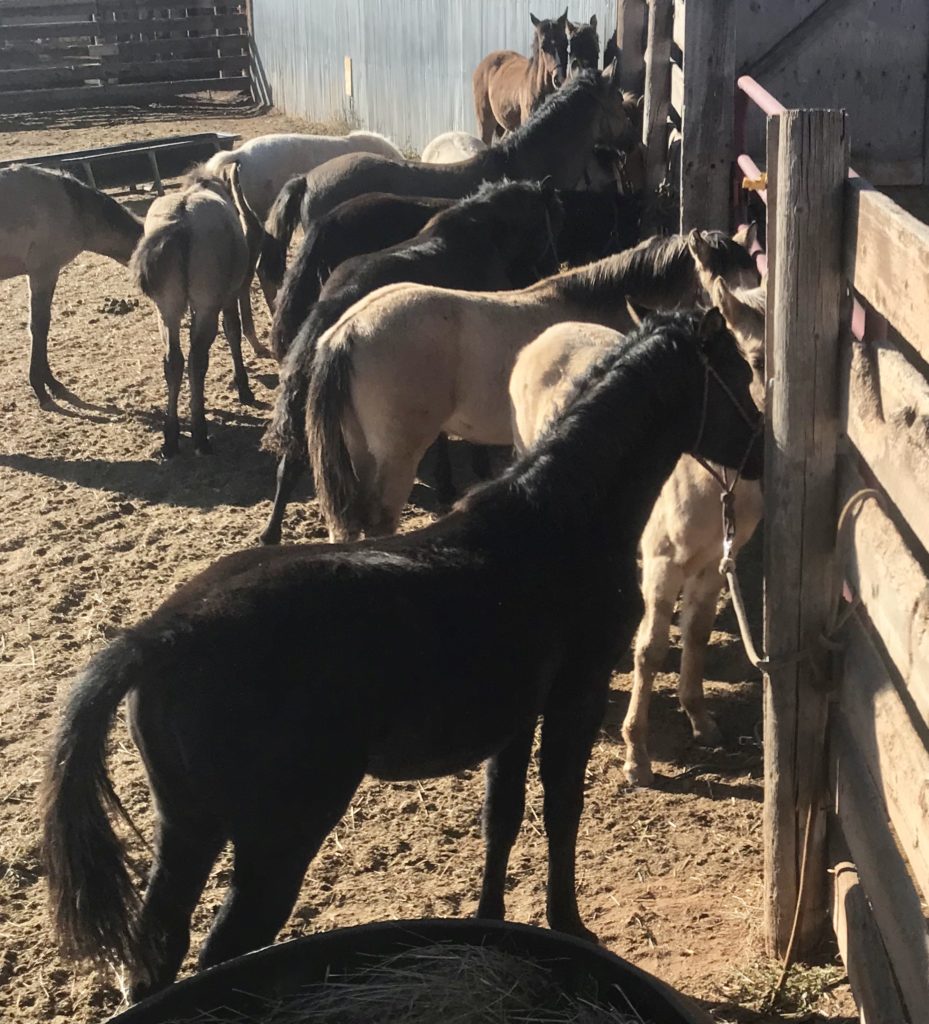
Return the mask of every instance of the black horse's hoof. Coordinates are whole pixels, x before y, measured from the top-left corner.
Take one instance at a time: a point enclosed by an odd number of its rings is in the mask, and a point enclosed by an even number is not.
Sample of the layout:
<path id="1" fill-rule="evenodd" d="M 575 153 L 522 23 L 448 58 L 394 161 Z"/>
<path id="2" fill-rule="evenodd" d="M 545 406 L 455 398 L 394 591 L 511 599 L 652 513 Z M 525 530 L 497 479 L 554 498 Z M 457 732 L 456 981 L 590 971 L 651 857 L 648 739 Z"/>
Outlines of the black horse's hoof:
<path id="1" fill-rule="evenodd" d="M 166 459 L 170 459 L 179 454 L 179 444 L 177 440 L 173 440 L 171 441 L 165 441 L 162 445 L 160 451 L 161 456 Z"/>
<path id="2" fill-rule="evenodd" d="M 280 544 L 282 532 L 280 528 L 275 528 L 267 527 L 259 536 L 259 543 L 263 546 L 276 546 Z"/>
<path id="3" fill-rule="evenodd" d="M 195 450 L 196 454 L 206 456 L 212 455 L 214 453 L 211 441 L 208 438 L 195 442 Z"/>
<path id="4" fill-rule="evenodd" d="M 241 404 L 246 405 L 255 405 L 256 399 L 254 394 L 250 387 L 238 388 L 238 399 Z"/>

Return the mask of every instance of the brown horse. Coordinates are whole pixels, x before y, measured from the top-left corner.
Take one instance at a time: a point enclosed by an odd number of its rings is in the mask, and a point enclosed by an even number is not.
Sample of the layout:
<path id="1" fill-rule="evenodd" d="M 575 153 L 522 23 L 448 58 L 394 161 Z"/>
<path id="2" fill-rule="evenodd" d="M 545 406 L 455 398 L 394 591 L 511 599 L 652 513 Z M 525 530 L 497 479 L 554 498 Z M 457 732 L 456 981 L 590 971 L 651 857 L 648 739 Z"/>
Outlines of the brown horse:
<path id="1" fill-rule="evenodd" d="M 47 345 L 53 296 L 61 269 L 83 251 L 88 250 L 102 254 L 126 265 L 142 233 L 142 221 L 112 198 L 80 182 L 68 174 L 27 165 L 15 165 L 0 171 L 0 280 L 26 274 L 29 278 L 31 350 L 29 381 L 42 407 L 49 408 L 51 404 L 47 388 L 57 397 L 69 397 L 69 391 L 52 375 L 47 356 Z"/>
<path id="2" fill-rule="evenodd" d="M 355 304 L 319 341 L 312 370 L 306 416 L 309 452 L 321 508 L 334 540 L 352 539 L 363 530 L 370 535 L 394 532 L 424 452 L 442 430 L 479 444 L 510 445 L 513 439 L 507 383 L 518 352 L 552 324 L 568 320 L 599 322 L 625 332 L 633 325 L 627 302 L 651 309 L 688 308 L 704 295 L 686 237 L 653 238 L 632 250 L 546 279 L 523 290 L 482 294 L 410 284 L 388 285 Z M 735 286 L 757 284 L 757 272 L 747 250 L 721 232 L 705 232 L 713 273 L 723 274 Z"/>
<path id="3" fill-rule="evenodd" d="M 484 143 L 490 145 L 493 139 L 524 124 L 545 98 L 562 85 L 568 74 L 567 8 L 559 18 L 540 20 L 530 13 L 534 31 L 530 59 L 510 50 L 495 51 L 484 58 L 474 71 L 472 79 L 475 105 L 480 134 Z"/>

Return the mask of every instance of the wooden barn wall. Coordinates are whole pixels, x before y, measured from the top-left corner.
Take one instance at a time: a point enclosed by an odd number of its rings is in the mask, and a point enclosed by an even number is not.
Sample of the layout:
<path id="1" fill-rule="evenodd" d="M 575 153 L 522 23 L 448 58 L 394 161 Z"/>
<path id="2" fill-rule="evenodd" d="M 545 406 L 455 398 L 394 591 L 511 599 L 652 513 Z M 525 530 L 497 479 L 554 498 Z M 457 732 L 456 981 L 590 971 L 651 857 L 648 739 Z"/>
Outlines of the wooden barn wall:
<path id="1" fill-rule="evenodd" d="M 470 76 L 477 63 L 491 50 L 505 48 L 528 54 L 531 38 L 530 10 L 539 18 L 559 15 L 566 7 L 550 0 L 303 0 L 252 0 L 252 20 L 257 78 L 268 89 L 264 98 L 286 112 L 316 121 L 352 114 L 363 127 L 385 133 L 400 145 L 419 150 L 435 135 L 453 129 L 476 131 Z M 616 22 L 616 0 L 571 0 L 571 20 L 584 21 L 597 14 L 602 45 Z M 353 99 L 345 95 L 344 57 L 352 59 Z"/>
<path id="2" fill-rule="evenodd" d="M 738 0 L 736 32 L 739 70 L 755 78 L 788 107 L 844 108 L 848 111 L 851 134 L 851 165 L 861 174 L 879 185 L 929 185 L 929 110 L 927 106 L 927 73 L 929 69 L 929 0 Z M 753 155 L 764 155 L 763 116 L 756 114 L 749 123 L 748 148 Z"/>

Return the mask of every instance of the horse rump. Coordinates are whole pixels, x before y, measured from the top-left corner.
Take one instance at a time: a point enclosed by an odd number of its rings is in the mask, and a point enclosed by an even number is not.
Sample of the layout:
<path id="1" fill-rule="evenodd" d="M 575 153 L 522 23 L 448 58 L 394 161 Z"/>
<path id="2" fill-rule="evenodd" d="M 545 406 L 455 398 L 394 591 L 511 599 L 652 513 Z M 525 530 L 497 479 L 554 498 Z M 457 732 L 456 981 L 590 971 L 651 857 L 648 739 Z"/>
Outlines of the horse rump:
<path id="1" fill-rule="evenodd" d="M 186 296 L 187 284 L 187 268 L 189 259 L 189 237 L 182 219 L 177 218 L 143 237 L 134 251 L 130 263 L 130 272 L 137 287 L 148 297 L 155 300 L 173 284 L 181 296 Z"/>

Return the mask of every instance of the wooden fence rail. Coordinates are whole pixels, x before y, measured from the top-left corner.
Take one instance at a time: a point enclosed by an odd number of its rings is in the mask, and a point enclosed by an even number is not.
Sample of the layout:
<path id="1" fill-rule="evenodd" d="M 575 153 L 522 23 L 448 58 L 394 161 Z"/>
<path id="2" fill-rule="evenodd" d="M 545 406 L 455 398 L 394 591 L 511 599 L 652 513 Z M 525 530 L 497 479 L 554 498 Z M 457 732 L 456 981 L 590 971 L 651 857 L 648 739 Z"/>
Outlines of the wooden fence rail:
<path id="1" fill-rule="evenodd" d="M 242 2 L 222 6 L 157 4 L 149 0 L 48 0 L 38 4 L 17 0 L 0 0 L 0 112 L 155 100 L 189 92 L 249 89 L 250 75 L 248 19 Z"/>

